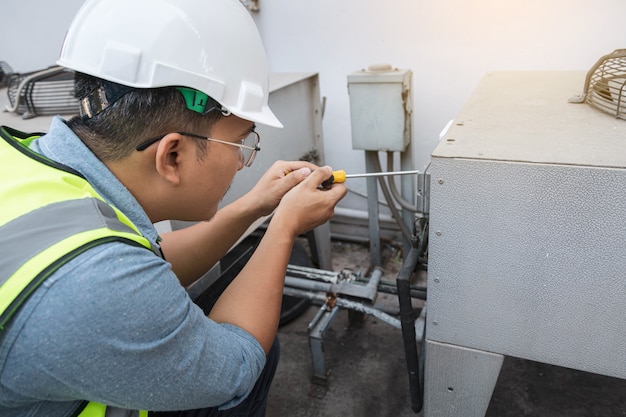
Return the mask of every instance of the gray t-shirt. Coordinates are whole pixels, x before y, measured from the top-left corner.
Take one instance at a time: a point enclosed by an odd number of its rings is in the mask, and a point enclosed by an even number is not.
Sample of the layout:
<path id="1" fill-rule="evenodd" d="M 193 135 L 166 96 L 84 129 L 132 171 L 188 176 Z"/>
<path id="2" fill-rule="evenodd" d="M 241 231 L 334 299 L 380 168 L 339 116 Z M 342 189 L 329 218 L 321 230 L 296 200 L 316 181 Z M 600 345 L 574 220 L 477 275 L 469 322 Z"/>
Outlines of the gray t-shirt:
<path id="1" fill-rule="evenodd" d="M 228 408 L 238 404 L 250 392 L 265 363 L 265 355 L 261 346 L 249 333 L 237 327 L 212 321 L 191 300 L 166 261 L 147 249 L 119 242 L 98 245 L 65 264 L 34 292 L 5 329 L 0 331 L 0 416 L 69 416 L 84 399 L 123 408 L 158 410 L 175 410 L 216 406 Z M 52 121 L 49 133 L 32 144 L 33 149 L 82 173 L 104 199 L 125 213 L 147 239 L 157 246 L 158 235 L 144 211 L 131 194 L 71 131 L 60 117 Z"/>

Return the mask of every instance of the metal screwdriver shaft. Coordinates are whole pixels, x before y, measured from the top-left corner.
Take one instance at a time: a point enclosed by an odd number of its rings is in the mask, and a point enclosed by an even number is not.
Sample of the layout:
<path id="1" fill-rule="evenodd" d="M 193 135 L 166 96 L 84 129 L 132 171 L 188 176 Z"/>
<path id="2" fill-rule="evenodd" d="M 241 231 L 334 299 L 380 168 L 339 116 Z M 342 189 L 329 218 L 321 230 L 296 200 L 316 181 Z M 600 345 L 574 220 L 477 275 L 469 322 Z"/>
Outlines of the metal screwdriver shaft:
<path id="1" fill-rule="evenodd" d="M 343 183 L 347 178 L 368 177 L 393 176 L 402 175 L 418 174 L 419 170 L 400 171 L 386 172 L 363 173 L 361 174 L 346 174 L 344 170 L 336 170 L 338 171 L 333 171 L 333 175 L 321 184 L 324 186 L 328 186 L 334 183 Z"/>
<path id="2" fill-rule="evenodd" d="M 405 171 L 383 172 L 368 173 L 356 174 L 345 174 L 345 178 L 367 177 L 390 176 L 405 175 L 414 174 L 418 174 L 420 170 L 412 170 L 410 171 Z"/>

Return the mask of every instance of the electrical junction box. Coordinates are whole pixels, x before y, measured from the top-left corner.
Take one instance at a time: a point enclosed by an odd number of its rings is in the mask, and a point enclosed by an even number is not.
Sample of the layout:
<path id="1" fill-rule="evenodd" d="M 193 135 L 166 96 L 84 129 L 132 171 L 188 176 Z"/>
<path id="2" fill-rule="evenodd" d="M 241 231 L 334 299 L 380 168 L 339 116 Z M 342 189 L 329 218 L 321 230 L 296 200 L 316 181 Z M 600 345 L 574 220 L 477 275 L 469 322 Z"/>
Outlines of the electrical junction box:
<path id="1" fill-rule="evenodd" d="M 357 149 L 369 151 L 404 151 L 410 140 L 411 131 L 410 124 L 412 109 L 412 101 L 411 86 L 412 74 L 410 70 L 393 68 L 389 65 L 383 64 L 371 66 L 363 70 L 348 75 L 348 88 L 350 103 L 352 138 L 353 149 Z"/>

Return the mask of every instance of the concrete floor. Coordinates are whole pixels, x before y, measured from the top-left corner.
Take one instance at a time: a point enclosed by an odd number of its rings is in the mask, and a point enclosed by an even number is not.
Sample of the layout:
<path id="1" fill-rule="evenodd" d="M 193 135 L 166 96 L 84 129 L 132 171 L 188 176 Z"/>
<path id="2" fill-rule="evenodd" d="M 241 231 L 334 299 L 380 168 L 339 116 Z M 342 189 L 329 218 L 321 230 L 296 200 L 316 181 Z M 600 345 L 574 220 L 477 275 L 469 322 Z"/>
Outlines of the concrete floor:
<path id="1" fill-rule="evenodd" d="M 362 328 L 349 327 L 348 311 L 342 311 L 324 337 L 325 364 L 330 373 L 327 389 L 312 383 L 312 361 L 308 340 L 307 325 L 316 312 L 317 307 L 312 307 L 297 320 L 282 327 L 279 333 L 281 345 L 281 359 L 270 396 L 267 417 L 331 417 L 342 416 L 393 417 L 416 416 L 411 410 L 407 375 L 400 331 L 374 319 L 367 318 Z"/>
<path id="2" fill-rule="evenodd" d="M 330 372 L 327 388 L 312 383 L 312 360 L 308 339 L 307 326 L 319 308 L 312 305 L 299 317 L 281 327 L 279 333 L 282 350 L 281 359 L 269 400 L 267 417 L 397 417 L 422 416 L 411 411 L 408 378 L 404 356 L 401 332 L 371 316 L 367 316 L 362 326 L 351 326 L 347 311 L 342 311 L 324 337 L 325 365 Z M 485 417 L 514 417 L 525 416 L 548 417 L 615 417 L 626 416 L 626 381 L 514 358 L 506 358 L 487 413 Z M 337 242 L 333 242 L 333 262 L 336 271 L 342 268 L 366 269 L 368 265 L 368 250 L 363 245 Z M 400 262 L 392 256 L 385 264 L 386 277 L 394 277 Z M 382 303 L 392 306 L 396 301 L 393 296 L 382 295 Z"/>

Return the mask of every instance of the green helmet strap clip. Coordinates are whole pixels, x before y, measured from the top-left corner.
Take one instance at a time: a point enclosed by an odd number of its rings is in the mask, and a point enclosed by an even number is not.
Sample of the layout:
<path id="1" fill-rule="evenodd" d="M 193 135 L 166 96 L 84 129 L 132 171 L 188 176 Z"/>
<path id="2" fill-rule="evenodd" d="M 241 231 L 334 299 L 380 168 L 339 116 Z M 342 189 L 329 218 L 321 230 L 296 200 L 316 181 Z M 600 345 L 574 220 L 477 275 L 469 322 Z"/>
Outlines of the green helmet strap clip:
<path id="1" fill-rule="evenodd" d="M 198 113 L 205 115 L 214 110 L 220 110 L 225 116 L 231 113 L 224 109 L 218 103 L 206 94 L 198 90 L 186 87 L 175 87 L 182 95 L 185 101 L 187 108 Z"/>

